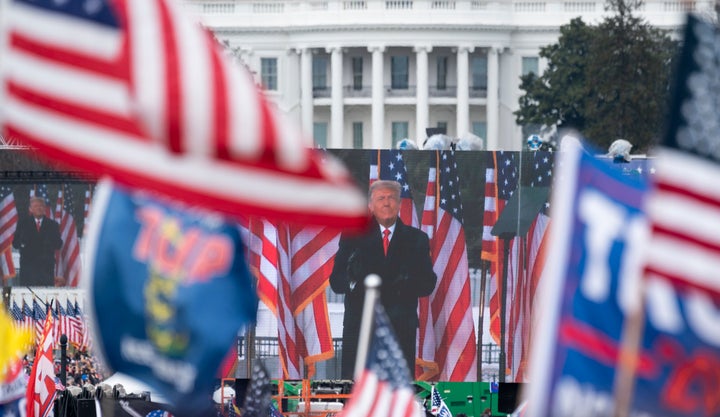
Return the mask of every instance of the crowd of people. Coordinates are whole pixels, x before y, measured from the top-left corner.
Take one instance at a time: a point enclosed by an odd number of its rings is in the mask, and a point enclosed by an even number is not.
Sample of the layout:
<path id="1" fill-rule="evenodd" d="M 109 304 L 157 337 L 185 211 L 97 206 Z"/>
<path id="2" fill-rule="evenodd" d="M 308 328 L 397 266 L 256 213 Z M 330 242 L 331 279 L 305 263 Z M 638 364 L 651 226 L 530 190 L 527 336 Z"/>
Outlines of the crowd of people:
<path id="1" fill-rule="evenodd" d="M 73 349 L 73 351 L 68 353 L 66 367 L 66 386 L 76 386 L 81 387 L 87 384 L 96 385 L 100 383 L 109 376 L 105 373 L 97 358 L 85 349 Z M 29 375 L 31 371 L 34 359 L 33 353 L 24 357 L 23 362 L 25 371 Z M 59 350 L 54 357 L 56 357 L 54 365 L 55 369 L 55 374 L 59 377 L 61 373 L 61 364 Z"/>

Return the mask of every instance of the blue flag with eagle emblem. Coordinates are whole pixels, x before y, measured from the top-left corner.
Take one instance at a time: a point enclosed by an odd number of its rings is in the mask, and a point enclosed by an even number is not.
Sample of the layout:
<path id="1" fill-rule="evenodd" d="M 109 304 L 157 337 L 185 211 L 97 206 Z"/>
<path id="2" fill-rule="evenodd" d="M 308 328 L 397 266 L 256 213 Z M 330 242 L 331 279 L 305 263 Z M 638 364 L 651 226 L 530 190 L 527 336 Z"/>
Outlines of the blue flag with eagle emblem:
<path id="1" fill-rule="evenodd" d="M 243 254 L 243 249 L 238 227 L 223 217 L 197 209 L 192 209 L 142 193 L 130 193 L 109 183 L 98 186 L 89 236 L 88 293 L 95 319 L 95 338 L 99 352 L 112 370 L 130 375 L 152 386 L 170 400 L 174 415 L 198 415 L 209 407 L 217 369 L 242 326 L 255 320 L 257 299 Z"/>

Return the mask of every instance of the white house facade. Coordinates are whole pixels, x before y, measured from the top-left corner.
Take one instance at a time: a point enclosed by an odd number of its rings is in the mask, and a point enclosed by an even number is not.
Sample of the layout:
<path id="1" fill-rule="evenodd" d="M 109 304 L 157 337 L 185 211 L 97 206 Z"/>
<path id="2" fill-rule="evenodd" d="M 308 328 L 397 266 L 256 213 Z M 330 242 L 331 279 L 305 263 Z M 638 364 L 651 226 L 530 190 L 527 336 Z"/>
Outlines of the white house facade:
<path id="1" fill-rule="evenodd" d="M 183 0 L 183 5 L 221 40 L 236 59 L 246 65 L 279 108 L 295 119 L 320 148 L 391 148 L 404 137 L 423 143 L 427 127 L 444 127 L 448 135 L 458 137 L 470 132 L 484 138 L 488 150 L 519 150 L 524 142 L 521 127 L 516 124 L 513 113 L 518 107 L 520 76 L 531 71 L 541 74 L 546 64 L 539 56 L 540 47 L 557 42 L 560 26 L 579 16 L 587 23 L 597 23 L 608 14 L 603 0 Z M 714 13 L 712 0 L 646 0 L 637 13 L 654 26 L 677 31 L 684 23 L 686 10 L 710 15 Z"/>

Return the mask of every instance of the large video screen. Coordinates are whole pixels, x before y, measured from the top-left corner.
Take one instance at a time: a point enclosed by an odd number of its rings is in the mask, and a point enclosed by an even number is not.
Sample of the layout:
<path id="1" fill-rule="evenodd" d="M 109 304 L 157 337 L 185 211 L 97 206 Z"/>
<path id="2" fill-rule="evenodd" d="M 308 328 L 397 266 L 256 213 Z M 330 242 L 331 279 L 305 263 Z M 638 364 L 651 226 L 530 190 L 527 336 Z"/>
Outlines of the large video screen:
<path id="1" fill-rule="evenodd" d="M 357 355 L 358 331 L 362 313 L 363 286 L 362 277 L 372 272 L 381 275 L 380 297 L 414 379 L 450 381 L 500 380 L 501 367 L 506 381 L 522 381 L 526 368 L 534 292 L 539 280 L 544 241 L 549 222 L 549 196 L 554 156 L 548 152 L 476 152 L 373 150 L 336 150 L 332 153 L 347 164 L 360 187 L 366 191 L 377 180 L 398 181 L 401 195 L 396 207 L 386 201 L 381 187 L 369 196 L 369 209 L 376 218 L 364 234 L 349 236 L 325 229 L 293 225 L 279 225 L 251 218 L 248 227 L 249 262 L 258 278 L 258 289 L 261 299 L 260 322 L 254 330 L 255 356 L 271 366 L 276 362 L 275 376 L 296 379 L 306 377 L 325 379 L 351 378 Z M 382 225 L 394 211 L 399 217 L 385 250 Z"/>
<path id="2" fill-rule="evenodd" d="M 417 380 L 462 381 L 525 381 L 535 294 L 545 262 L 544 254 L 550 221 L 550 193 L 555 155 L 551 152 L 348 150 L 330 150 L 348 166 L 359 187 L 366 191 L 375 183 L 368 208 L 375 219 L 364 233 L 349 236 L 333 230 L 303 225 L 275 224 L 258 217 L 238 221 L 245 239 L 248 264 L 255 277 L 260 300 L 257 324 L 239 334 L 237 377 L 244 377 L 253 361 L 262 361 L 274 378 L 351 379 L 357 358 L 358 332 L 362 311 L 364 276 L 374 273 L 381 276 L 380 297 L 410 371 Z M 54 176 L 52 181 L 29 181 L 21 176 L 0 180 L 1 262 L 4 287 L 16 288 L 12 301 L 23 306 L 25 288 L 53 287 L 54 292 L 77 286 L 82 273 L 87 219 L 91 209 L 95 182 Z M 621 167 L 630 175 L 640 175 L 644 167 L 626 163 Z M 400 186 L 399 199 L 394 200 L 396 186 Z"/>

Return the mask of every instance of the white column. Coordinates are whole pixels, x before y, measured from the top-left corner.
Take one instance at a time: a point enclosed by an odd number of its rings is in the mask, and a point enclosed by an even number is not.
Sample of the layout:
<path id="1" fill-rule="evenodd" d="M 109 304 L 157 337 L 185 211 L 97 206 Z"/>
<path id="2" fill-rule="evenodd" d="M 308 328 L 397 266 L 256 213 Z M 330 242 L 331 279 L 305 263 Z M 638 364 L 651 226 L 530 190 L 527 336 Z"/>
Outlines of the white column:
<path id="1" fill-rule="evenodd" d="M 342 61 L 343 57 L 341 47 L 328 47 L 327 52 L 331 53 L 331 135 L 329 145 L 330 148 L 343 148 L 344 113 L 343 102 L 343 88 L 342 83 L 343 65 Z"/>
<path id="2" fill-rule="evenodd" d="M 469 53 L 474 50 L 474 46 L 463 45 L 457 48 L 457 109 L 456 136 L 459 137 L 469 131 Z"/>
<path id="3" fill-rule="evenodd" d="M 305 134 L 312 138 L 313 132 L 313 102 L 312 79 L 312 52 L 310 48 L 303 48 L 300 52 L 301 55 L 300 60 L 301 98 L 301 113 L 302 127 Z"/>
<path id="4" fill-rule="evenodd" d="M 494 46 L 489 49 L 487 62 L 488 62 L 487 76 L 488 76 L 487 88 L 486 129 L 487 127 L 486 150 L 498 150 L 499 146 L 499 61 L 498 56 L 502 49 L 498 46 Z"/>
<path id="5" fill-rule="evenodd" d="M 373 149 L 380 149 L 384 147 L 384 90 L 385 92 L 384 82 L 383 62 L 385 46 L 371 46 L 367 48 L 372 54 L 372 107 L 371 114 L 372 132 L 371 145 Z"/>
<path id="6" fill-rule="evenodd" d="M 425 130 L 428 126 L 429 122 L 429 109 L 428 98 L 429 94 L 428 69 L 428 54 L 433 48 L 428 45 L 419 45 L 414 48 L 416 55 L 416 83 L 417 87 L 416 94 L 416 133 L 415 138 L 419 144 L 423 143 L 425 137 Z"/>

